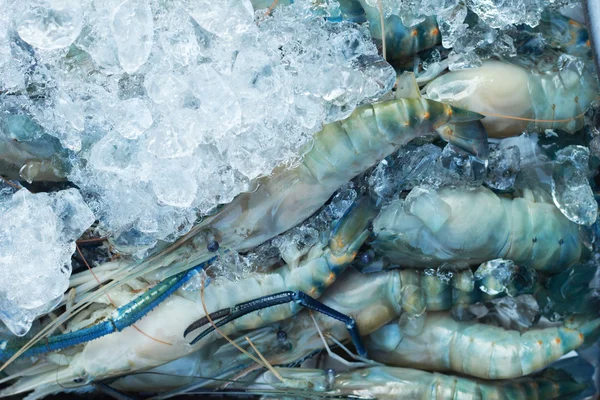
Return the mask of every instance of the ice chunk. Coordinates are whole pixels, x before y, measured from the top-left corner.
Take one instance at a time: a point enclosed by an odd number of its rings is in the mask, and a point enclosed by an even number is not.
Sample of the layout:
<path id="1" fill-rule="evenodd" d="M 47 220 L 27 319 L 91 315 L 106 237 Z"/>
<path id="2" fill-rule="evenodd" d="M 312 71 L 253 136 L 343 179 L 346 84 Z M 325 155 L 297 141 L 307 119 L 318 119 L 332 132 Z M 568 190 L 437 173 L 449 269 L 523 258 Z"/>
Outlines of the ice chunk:
<path id="1" fill-rule="evenodd" d="M 507 329 L 523 330 L 531 327 L 540 318 L 540 310 L 536 298 L 528 294 L 516 297 L 505 297 L 493 300 L 494 309 L 491 314 L 498 318 L 504 327 Z"/>
<path id="2" fill-rule="evenodd" d="M 299 259 L 309 251 L 313 245 L 315 245 L 321 236 L 318 230 L 308 224 L 303 224 L 280 236 L 272 240 L 272 245 L 277 248 L 278 248 L 282 258 L 288 265 L 295 266 L 299 263 Z"/>
<path id="3" fill-rule="evenodd" d="M 390 200 L 395 192 L 394 172 L 391 167 L 389 162 L 384 158 L 374 169 L 368 179 L 369 186 L 374 194 L 378 197 L 385 200 Z"/>
<path id="4" fill-rule="evenodd" d="M 199 108 L 203 115 L 204 124 L 211 127 L 217 127 L 220 129 L 214 129 L 215 139 L 219 141 L 230 129 L 237 128 L 241 125 L 242 111 L 238 100 L 234 92 L 224 79 L 214 68 L 209 65 L 204 64 L 199 66 L 191 77 L 191 81 L 190 86 L 194 94 L 200 101 Z"/>
<path id="5" fill-rule="evenodd" d="M 417 186 L 421 185 L 436 189 L 442 186 L 452 185 L 459 186 L 479 186 L 483 179 L 485 171 L 485 164 L 479 160 L 473 157 L 449 144 L 442 151 L 439 147 L 432 144 L 416 145 L 409 145 L 399 149 L 395 155 L 389 157 L 374 169 L 368 179 L 368 184 L 376 195 L 387 201 L 393 199 L 399 192 L 412 189 Z"/>
<path id="6" fill-rule="evenodd" d="M 503 292 L 506 288 L 517 268 L 511 260 L 496 259 L 484 263 L 477 269 L 474 278 L 479 284 L 479 289 L 484 292 L 491 295 L 496 295 Z"/>
<path id="7" fill-rule="evenodd" d="M 327 211 L 333 219 L 337 219 L 342 217 L 347 211 L 356 199 L 357 195 L 357 191 L 353 188 L 354 184 L 350 183 L 345 186 L 339 189 L 332 199 L 330 203 L 327 207 Z"/>
<path id="8" fill-rule="evenodd" d="M 61 298 L 67 288 L 71 270 L 71 257 L 75 249 L 75 240 L 96 220 L 76 188 L 49 194 L 45 193 L 33 194 L 23 188 L 11 195 L 0 196 L 0 215 L 3 222 L 0 227 L 0 318 L 14 334 L 21 336 L 28 331 L 34 318 L 54 307 Z"/>
<path id="9" fill-rule="evenodd" d="M 182 78 L 171 72 L 156 71 L 156 72 L 146 75 L 145 86 L 148 96 L 152 101 L 158 104 L 175 101 L 182 96 L 184 92 L 188 89 L 187 83 Z"/>
<path id="10" fill-rule="evenodd" d="M 136 139 L 146 131 L 152 124 L 153 120 L 151 112 L 143 101 L 138 98 L 132 98 L 123 101 L 119 104 L 116 111 L 121 114 L 118 117 L 121 123 L 116 126 L 116 131 L 125 138 L 130 139 Z"/>
<path id="11" fill-rule="evenodd" d="M 441 164 L 449 171 L 450 179 L 445 179 L 448 182 L 453 179 L 455 183 L 465 183 L 471 185 L 478 186 L 483 182 L 486 171 L 486 166 L 484 162 L 449 143 L 445 147 L 441 155 Z"/>
<path id="12" fill-rule="evenodd" d="M 405 189 L 424 183 L 435 186 L 441 183 L 441 177 L 442 173 L 439 169 L 438 161 L 441 155 L 442 151 L 439 147 L 431 144 L 426 144 L 413 149 L 407 148 L 406 151 L 400 150 L 397 157 L 395 164 L 398 168 L 398 183 Z"/>
<path id="13" fill-rule="evenodd" d="M 134 73 L 148 60 L 153 44 L 153 16 L 148 0 L 124 0 L 116 9 L 113 15 L 111 27 L 112 31 L 118 50 L 118 56 L 120 64 L 125 71 L 130 74 Z"/>
<path id="14" fill-rule="evenodd" d="M 583 146 L 569 146 L 556 153 L 556 157 L 552 174 L 552 196 L 555 204 L 568 219 L 580 225 L 592 225 L 596 220 L 598 216 L 598 206 L 588 180 L 588 162 L 590 153 L 588 148 Z"/>
<path id="15" fill-rule="evenodd" d="M 56 99 L 55 108 L 57 115 L 65 120 L 75 129 L 80 132 L 84 130 L 84 124 L 85 122 L 83 112 L 81 106 L 73 101 L 67 93 L 60 92 Z M 78 148 L 74 148 L 73 150 L 78 150 Z"/>
<path id="16" fill-rule="evenodd" d="M 441 15 L 438 21 L 440 31 L 442 38 L 442 45 L 446 48 L 453 48 L 457 39 L 466 35 L 468 25 L 464 23 L 468 12 L 465 3 L 459 2 L 456 6 L 448 10 L 448 12 Z"/>
<path id="17" fill-rule="evenodd" d="M 527 1 L 519 0 L 506 0 L 502 1 L 494 0 L 478 0 L 469 2 L 470 9 L 474 12 L 486 23 L 493 28 L 503 28 L 510 25 L 526 24 L 532 27 L 537 26 L 541 18 L 541 14 L 546 4 L 544 0 L 531 0 Z"/>
<path id="18" fill-rule="evenodd" d="M 58 49 L 66 47 L 72 44 L 79 35 L 82 29 L 83 23 L 83 12 L 80 1 L 76 0 L 30 0 L 19 3 L 20 14 L 17 18 L 17 31 L 19 35 L 24 41 L 33 46 L 38 48 L 50 50 Z"/>
<path id="19" fill-rule="evenodd" d="M 491 188 L 503 191 L 509 190 L 514 186 L 516 177 L 520 169 L 520 152 L 518 146 L 511 146 L 501 150 L 497 150 L 490 153 L 488 164 L 488 168 L 486 177 L 484 183 Z"/>
<path id="20" fill-rule="evenodd" d="M 181 208 L 188 207 L 192 204 L 196 196 L 198 188 L 197 183 L 192 171 L 182 165 L 177 165 L 171 164 L 166 168 L 161 168 L 159 171 L 155 171 L 155 178 L 152 183 L 153 190 L 159 202 L 163 204 Z"/>
<path id="21" fill-rule="evenodd" d="M 132 143 L 117 135 L 114 134 L 106 136 L 92 146 L 90 155 L 88 159 L 91 166 L 96 170 L 113 172 L 118 174 L 122 174 L 126 173 L 132 162 L 131 158 L 132 154 Z"/>
<path id="22" fill-rule="evenodd" d="M 511 147 L 517 147 L 519 155 L 519 162 L 521 169 L 531 168 L 547 162 L 547 157 L 539 144 L 538 133 L 525 133 L 517 137 L 507 138 L 502 140 L 499 145 L 499 151 L 505 151 Z"/>
<path id="23" fill-rule="evenodd" d="M 476 271 L 474 277 L 480 290 L 491 295 L 496 295 L 501 293 L 505 293 L 513 297 L 524 293 L 531 288 L 537 279 L 537 273 L 533 269 L 517 266 L 510 260 L 495 259 L 483 263 Z"/>
<path id="24" fill-rule="evenodd" d="M 158 125 L 152 129 L 147 144 L 148 151 L 160 159 L 173 159 L 191 156 L 199 144 L 205 141 L 205 136 L 198 134 L 202 132 L 200 116 L 192 110 L 186 109 L 181 109 L 174 112 L 170 118 L 164 120 Z"/>
<path id="25" fill-rule="evenodd" d="M 596 157 L 600 158 L 600 135 L 595 135 L 591 141 L 590 140 L 589 146 L 591 153 Z"/>
<path id="26" fill-rule="evenodd" d="M 109 28 L 111 25 L 113 12 L 119 4 L 119 0 L 95 0 L 91 2 L 94 5 L 86 10 L 89 14 L 89 18 L 86 25 L 76 43 L 78 47 L 85 51 L 102 70 L 107 73 L 117 73 L 121 71 L 121 67 L 119 61 L 117 51 L 117 45 L 114 36 Z"/>
<path id="27" fill-rule="evenodd" d="M 254 10 L 250 0 L 227 0 L 220 2 L 216 2 L 209 0 L 192 1 L 192 5 L 189 10 L 190 14 L 199 25 L 205 30 L 222 38 L 235 38 L 235 36 L 247 31 L 252 27 L 254 18 Z"/>

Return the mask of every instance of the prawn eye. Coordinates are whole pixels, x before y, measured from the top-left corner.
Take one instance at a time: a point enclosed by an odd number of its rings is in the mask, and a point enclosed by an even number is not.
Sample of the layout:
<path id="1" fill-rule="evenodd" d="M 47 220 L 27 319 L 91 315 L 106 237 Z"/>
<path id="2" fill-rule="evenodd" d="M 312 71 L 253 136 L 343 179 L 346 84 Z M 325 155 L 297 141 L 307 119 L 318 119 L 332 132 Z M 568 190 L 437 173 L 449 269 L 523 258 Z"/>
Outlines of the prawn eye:
<path id="1" fill-rule="evenodd" d="M 288 337 L 286 332 L 282 330 L 281 330 L 277 332 L 277 340 L 281 342 L 286 342 Z"/>
<path id="2" fill-rule="evenodd" d="M 214 252 L 218 251 L 219 247 L 220 247 L 218 242 L 215 240 L 211 241 L 207 244 L 207 250 L 210 252 Z"/>
<path id="3" fill-rule="evenodd" d="M 84 382 L 84 378 L 80 377 L 77 377 L 73 379 L 73 383 L 78 384 L 82 383 Z"/>
<path id="4" fill-rule="evenodd" d="M 369 264 L 373 261 L 373 257 L 371 253 L 366 252 L 360 255 L 360 259 L 361 263 L 368 264 Z"/>

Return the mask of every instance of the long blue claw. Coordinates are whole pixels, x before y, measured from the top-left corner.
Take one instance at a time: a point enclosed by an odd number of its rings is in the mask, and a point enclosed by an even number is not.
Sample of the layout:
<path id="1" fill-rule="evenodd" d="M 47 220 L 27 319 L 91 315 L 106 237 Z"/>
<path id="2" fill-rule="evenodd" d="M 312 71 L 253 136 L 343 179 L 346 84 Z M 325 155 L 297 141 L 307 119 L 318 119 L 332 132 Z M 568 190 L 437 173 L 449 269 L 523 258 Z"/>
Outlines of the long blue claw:
<path id="1" fill-rule="evenodd" d="M 214 324 L 217 328 L 252 312 L 278 305 L 293 302 L 343 322 L 346 326 L 359 356 L 366 357 L 367 354 L 360 335 L 358 328 L 354 319 L 347 315 L 343 314 L 300 291 L 287 291 L 258 298 L 245 303 L 241 303 L 231 308 L 223 309 L 211 314 L 211 319 L 223 318 Z M 183 335 L 186 336 L 194 330 L 208 323 L 208 319 L 202 318 L 189 326 Z M 210 333 L 216 329 L 213 325 L 203 331 L 191 341 L 192 346 L 193 345 Z"/>
<path id="2" fill-rule="evenodd" d="M 86 328 L 64 334 L 56 335 L 40 341 L 24 352 L 21 356 L 33 356 L 78 345 L 124 329 L 132 325 L 143 317 L 191 279 L 196 273 L 212 263 L 218 257 L 214 257 L 209 260 L 191 269 L 168 278 L 163 281 L 125 305 L 117 309 L 107 320 Z M 13 356 L 20 348 L 26 344 L 27 340 L 17 340 L 13 341 L 0 341 L 0 360 L 6 360 Z"/>

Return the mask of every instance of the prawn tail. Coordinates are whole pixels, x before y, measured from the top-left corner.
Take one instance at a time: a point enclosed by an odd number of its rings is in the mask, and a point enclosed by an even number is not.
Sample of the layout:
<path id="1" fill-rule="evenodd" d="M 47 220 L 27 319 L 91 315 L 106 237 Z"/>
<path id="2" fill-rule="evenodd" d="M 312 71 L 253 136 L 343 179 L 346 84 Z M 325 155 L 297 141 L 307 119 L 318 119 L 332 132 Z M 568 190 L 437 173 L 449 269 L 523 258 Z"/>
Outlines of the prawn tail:
<path id="1" fill-rule="evenodd" d="M 488 135 L 480 120 L 473 120 L 472 121 L 460 122 L 448 124 L 436 129 L 442 139 L 486 162 L 489 156 Z"/>

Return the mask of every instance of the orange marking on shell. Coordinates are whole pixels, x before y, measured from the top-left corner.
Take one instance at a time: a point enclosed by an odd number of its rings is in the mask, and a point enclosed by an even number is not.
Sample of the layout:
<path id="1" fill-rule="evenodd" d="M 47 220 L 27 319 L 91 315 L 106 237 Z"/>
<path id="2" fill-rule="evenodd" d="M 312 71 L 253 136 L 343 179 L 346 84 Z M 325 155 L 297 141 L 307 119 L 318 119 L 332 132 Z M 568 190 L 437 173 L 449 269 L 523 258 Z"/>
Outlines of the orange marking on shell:
<path id="1" fill-rule="evenodd" d="M 411 34 L 414 38 L 415 37 L 418 35 L 418 31 L 415 29 L 414 28 L 411 32 Z"/>
<path id="2" fill-rule="evenodd" d="M 430 118 L 430 114 L 431 113 L 427 112 L 423 115 L 423 119 L 428 119 Z"/>
<path id="3" fill-rule="evenodd" d="M 591 45 L 591 43 L 589 39 L 588 39 L 585 44 L 586 47 L 590 47 Z"/>
<path id="4" fill-rule="evenodd" d="M 540 339 L 539 341 L 538 339 L 537 344 L 541 346 L 543 343 Z"/>
<path id="5" fill-rule="evenodd" d="M 561 339 L 560 338 L 556 338 L 555 341 L 558 345 L 559 344 L 561 343 Z"/>
<path id="6" fill-rule="evenodd" d="M 583 333 L 579 333 L 579 337 L 582 341 L 584 338 L 584 337 Z"/>
<path id="7" fill-rule="evenodd" d="M 439 30 L 438 28 L 434 28 L 431 32 L 432 37 L 433 36 L 437 36 L 439 34 Z"/>
<path id="8" fill-rule="evenodd" d="M 332 281 L 336 278 L 336 274 L 332 272 L 331 271 L 327 279 L 330 283 Z"/>

